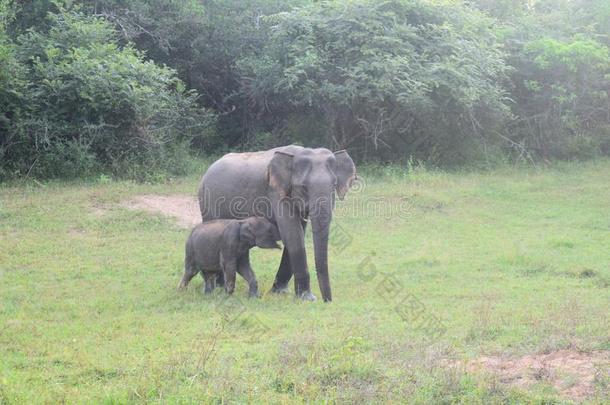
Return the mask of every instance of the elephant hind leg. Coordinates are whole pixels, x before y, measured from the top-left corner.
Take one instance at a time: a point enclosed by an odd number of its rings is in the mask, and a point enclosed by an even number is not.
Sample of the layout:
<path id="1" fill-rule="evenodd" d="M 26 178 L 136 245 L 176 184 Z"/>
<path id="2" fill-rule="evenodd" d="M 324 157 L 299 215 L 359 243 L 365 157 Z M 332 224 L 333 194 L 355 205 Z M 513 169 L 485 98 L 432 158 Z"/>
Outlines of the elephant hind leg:
<path id="1" fill-rule="evenodd" d="M 216 287 L 217 283 L 217 278 L 219 273 L 213 272 L 204 272 L 203 275 L 205 283 L 204 290 L 204 294 L 211 294 Z"/>
<path id="2" fill-rule="evenodd" d="M 216 280 L 216 285 L 221 288 L 225 286 L 225 281 L 223 272 L 219 272 L 217 277 Z"/>
<path id="3" fill-rule="evenodd" d="M 194 263 L 187 259 L 185 263 L 185 270 L 182 278 L 177 288 L 179 290 L 184 290 L 187 286 L 191 280 L 199 271 L 196 267 Z"/>

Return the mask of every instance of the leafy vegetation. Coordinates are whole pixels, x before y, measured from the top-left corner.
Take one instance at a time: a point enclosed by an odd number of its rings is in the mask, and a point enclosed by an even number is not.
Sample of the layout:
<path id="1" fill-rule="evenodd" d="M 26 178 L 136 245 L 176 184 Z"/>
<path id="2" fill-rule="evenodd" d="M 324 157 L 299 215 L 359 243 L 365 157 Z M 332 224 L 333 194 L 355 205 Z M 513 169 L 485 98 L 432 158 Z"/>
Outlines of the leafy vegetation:
<path id="1" fill-rule="evenodd" d="M 535 1 L 530 8 L 510 7 L 499 35 L 510 55 L 507 61 L 512 67 L 510 86 L 511 106 L 515 119 L 507 125 L 507 134 L 520 154 L 528 154 L 533 157 L 574 159 L 590 157 L 609 153 L 610 139 L 610 100 L 609 96 L 610 62 L 609 58 L 610 34 L 610 9 L 606 1 Z"/>
<path id="2" fill-rule="evenodd" d="M 31 175 L 39 177 L 77 177 L 105 169 L 115 173 L 133 172 L 132 178 L 169 169 L 175 173 L 183 173 L 190 140 L 206 131 L 213 121 L 213 117 L 196 104 L 196 93 L 186 89 L 173 70 L 145 60 L 143 54 L 130 46 L 119 46 L 113 26 L 103 19 L 78 12 L 62 12 L 50 15 L 49 30 L 42 32 L 33 29 L 18 37 L 7 56 L 18 75 L 5 75 L 4 86 L 11 97 L 4 105 L 5 125 L 1 147 L 4 175 Z"/>
<path id="3" fill-rule="evenodd" d="M 0 1 L 0 147 L 2 176 L 66 177 L 101 171 L 138 177 L 137 173 L 183 167 L 186 150 L 199 154 L 219 153 L 232 149 L 259 149 L 295 142 L 310 146 L 345 148 L 360 162 L 421 160 L 437 166 L 489 165 L 508 160 L 583 159 L 610 154 L 610 7 L 606 0 L 448 0 L 336 0 L 332 1 L 254 0 L 167 1 L 151 0 Z"/>
<path id="4" fill-rule="evenodd" d="M 415 158 L 431 158 L 448 163 L 464 160 L 464 156 L 455 156 L 473 134 L 473 124 L 484 122 L 494 127 L 494 122 L 501 122 L 508 108 L 502 103 L 504 92 L 498 84 L 506 69 L 501 52 L 488 26 L 493 23 L 481 15 L 458 6 L 417 1 L 322 2 L 288 13 L 279 14 L 268 19 L 270 40 L 261 53 L 239 62 L 244 76 L 249 78 L 244 88 L 252 104 L 260 111 L 275 116 L 303 114 L 322 121 L 300 141 L 311 145 L 320 144 L 332 145 L 337 148 L 349 148 L 351 153 L 364 159 L 372 157 L 400 158 L 406 149 Z"/>
<path id="5" fill-rule="evenodd" d="M 225 312 L 222 291 L 205 298 L 201 292 L 202 280 L 198 276 L 184 294 L 174 290 L 181 277 L 185 241 L 189 231 L 178 227 L 171 218 L 127 209 L 121 202 L 141 194 L 195 194 L 200 172 L 165 184 L 147 185 L 125 181 L 69 184 L 54 182 L 0 188 L 0 360 L 0 403 L 169 403 L 258 402 L 281 403 L 339 402 L 358 403 L 570 403 L 557 390 L 571 386 L 552 387 L 543 368 L 531 386 L 512 387 L 499 377 L 452 366 L 495 354 L 509 358 L 567 349 L 609 353 L 610 250 L 608 209 L 610 160 L 592 162 L 555 164 L 548 168 L 502 168 L 484 173 L 446 173 L 415 166 L 408 172 L 397 166 L 361 172 L 367 186 L 338 203 L 334 220 L 352 239 L 347 246 L 331 242 L 330 266 L 335 301 L 330 305 L 300 303 L 290 295 L 268 295 L 281 255 L 279 251 L 253 249 L 253 264 L 263 296 L 260 300 L 248 300 L 246 282 L 238 278 L 235 298 L 243 304 Z M 440 318 L 447 332 L 430 342 L 425 331 L 402 319 L 395 309 L 405 293 L 411 293 L 425 305 L 425 311 Z M 591 387 L 587 394 L 591 403 L 606 404 L 610 395 L 606 365 L 591 365 Z M 384 280 L 390 276 L 403 287 L 396 299 L 384 292 Z M 406 197 L 407 209 L 397 213 L 395 207 L 378 205 L 379 201 L 397 202 Z M 369 256 L 379 272 L 374 277 L 359 266 Z M 308 231 L 308 252 L 313 252 Z"/>

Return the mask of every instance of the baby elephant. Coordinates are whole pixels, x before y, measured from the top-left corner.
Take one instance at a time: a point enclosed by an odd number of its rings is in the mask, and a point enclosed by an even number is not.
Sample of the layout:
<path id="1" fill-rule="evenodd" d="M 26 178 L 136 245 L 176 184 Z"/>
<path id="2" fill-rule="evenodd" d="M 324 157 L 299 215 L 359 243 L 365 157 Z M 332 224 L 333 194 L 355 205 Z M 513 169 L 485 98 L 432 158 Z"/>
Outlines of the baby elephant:
<path id="1" fill-rule="evenodd" d="M 216 279 L 221 272 L 224 274 L 225 287 L 227 294 L 232 294 L 235 287 L 236 271 L 249 283 L 249 296 L 258 296 L 258 285 L 249 260 L 249 250 L 255 246 L 263 248 L 281 248 L 277 243 L 280 238 L 279 232 L 276 226 L 266 219 L 261 217 L 250 217 L 242 220 L 222 219 L 201 223 L 194 228 L 186 242 L 185 253 L 185 271 L 182 279 L 178 287 L 179 290 L 184 289 L 195 275 L 201 271 L 205 282 L 205 293 L 210 294 L 216 286 Z"/>

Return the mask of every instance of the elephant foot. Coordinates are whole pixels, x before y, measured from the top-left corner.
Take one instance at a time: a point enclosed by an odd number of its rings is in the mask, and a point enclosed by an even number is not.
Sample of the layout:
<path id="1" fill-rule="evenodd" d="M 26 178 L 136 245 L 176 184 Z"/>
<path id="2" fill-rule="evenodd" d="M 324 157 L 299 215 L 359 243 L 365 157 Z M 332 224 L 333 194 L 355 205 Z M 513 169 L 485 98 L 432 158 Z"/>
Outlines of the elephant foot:
<path id="1" fill-rule="evenodd" d="M 286 294 L 290 293 L 290 288 L 287 286 L 279 287 L 274 285 L 271 290 L 271 293 L 280 294 Z"/>
<path id="2" fill-rule="evenodd" d="M 261 294 L 257 291 L 251 291 L 248 293 L 248 297 L 251 298 L 260 298 L 261 296 Z"/>
<path id="3" fill-rule="evenodd" d="M 306 291 L 302 293 L 299 298 L 303 301 L 313 302 L 316 301 L 316 297 L 309 291 Z"/>

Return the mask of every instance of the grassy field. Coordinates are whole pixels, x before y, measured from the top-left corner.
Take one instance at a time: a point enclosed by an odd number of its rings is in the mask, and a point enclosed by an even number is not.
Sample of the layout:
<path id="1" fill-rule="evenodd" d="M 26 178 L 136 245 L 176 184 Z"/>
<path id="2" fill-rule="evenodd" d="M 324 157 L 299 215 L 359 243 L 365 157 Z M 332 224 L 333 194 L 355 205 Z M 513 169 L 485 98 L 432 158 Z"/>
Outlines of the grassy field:
<path id="1" fill-rule="evenodd" d="M 583 400 L 599 404 L 610 402 L 610 371 L 607 365 L 593 365 L 586 395 L 563 395 L 579 383 L 578 376 L 563 376 L 560 388 L 551 382 L 557 377 L 540 369 L 531 384 L 522 384 L 485 369 L 473 369 L 483 358 L 522 359 L 526 356 L 554 353 L 595 354 L 602 357 L 610 352 L 610 160 L 577 164 L 559 164 L 543 168 L 508 168 L 485 172 L 449 173 L 424 170 L 368 169 L 361 174 L 366 181 L 337 205 L 330 260 L 334 303 L 300 303 L 290 295 L 268 295 L 280 257 L 280 251 L 253 250 L 253 265 L 264 295 L 259 301 L 246 299 L 246 283 L 239 277 L 234 299 L 225 302 L 223 291 L 204 298 L 198 276 L 183 294 L 175 291 L 182 273 L 183 247 L 188 232 L 171 218 L 127 209 L 121 202 L 140 194 L 195 195 L 199 174 L 162 184 L 148 185 L 110 181 L 71 184 L 55 183 L 0 187 L 0 403 L 223 403 L 244 402 L 431 403 L 566 403 Z M 404 297 L 417 301 L 420 316 L 405 315 Z M 440 322 L 432 331 L 423 327 L 421 320 Z M 316 278 L 312 276 L 313 293 L 319 296 Z M 310 268 L 314 257 L 309 238 Z"/>

